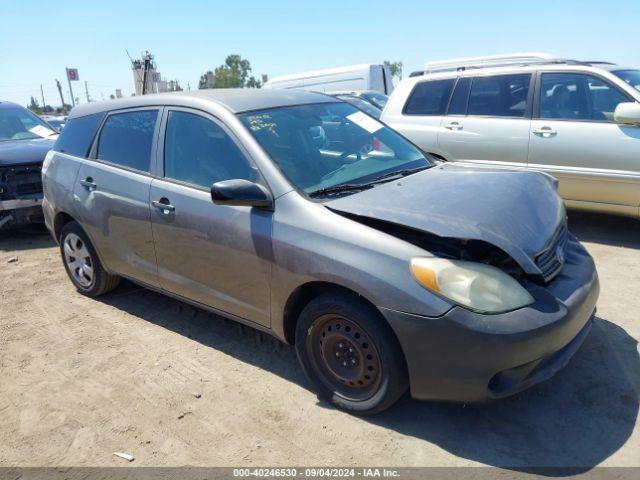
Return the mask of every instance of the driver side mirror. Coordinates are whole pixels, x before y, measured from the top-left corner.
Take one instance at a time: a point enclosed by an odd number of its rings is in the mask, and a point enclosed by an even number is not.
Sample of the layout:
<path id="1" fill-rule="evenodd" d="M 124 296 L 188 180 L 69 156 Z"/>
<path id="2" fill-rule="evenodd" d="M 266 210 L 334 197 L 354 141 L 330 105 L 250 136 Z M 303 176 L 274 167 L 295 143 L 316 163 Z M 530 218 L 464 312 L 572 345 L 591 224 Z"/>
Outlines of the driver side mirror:
<path id="1" fill-rule="evenodd" d="M 630 102 L 626 102 L 624 103 L 620 103 L 616 108 L 614 114 L 614 120 L 616 123 L 623 124 L 640 125 L 640 103 Z"/>
<path id="2" fill-rule="evenodd" d="M 211 187 L 211 193 L 212 201 L 216 204 L 222 205 L 247 206 L 269 209 L 273 208 L 273 198 L 270 192 L 263 186 L 257 183 L 242 179 L 233 179 L 214 183 Z"/>

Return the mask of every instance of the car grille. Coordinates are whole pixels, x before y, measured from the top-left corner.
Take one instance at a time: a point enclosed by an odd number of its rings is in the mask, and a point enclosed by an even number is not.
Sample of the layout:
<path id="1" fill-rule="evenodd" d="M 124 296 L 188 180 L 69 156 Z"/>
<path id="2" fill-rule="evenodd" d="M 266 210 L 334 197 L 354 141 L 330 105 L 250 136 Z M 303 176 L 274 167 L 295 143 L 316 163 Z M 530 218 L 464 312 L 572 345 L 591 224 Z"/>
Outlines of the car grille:
<path id="1" fill-rule="evenodd" d="M 569 232 L 565 221 L 554 234 L 553 239 L 547 247 L 535 257 L 535 263 L 539 267 L 545 282 L 549 282 L 558 274 L 564 265 Z"/>
<path id="2" fill-rule="evenodd" d="M 24 196 L 41 194 L 43 190 L 41 176 L 41 164 L 33 164 L 31 165 L 24 165 L 7 167 L 0 169 L 0 196 L 7 199 Z"/>

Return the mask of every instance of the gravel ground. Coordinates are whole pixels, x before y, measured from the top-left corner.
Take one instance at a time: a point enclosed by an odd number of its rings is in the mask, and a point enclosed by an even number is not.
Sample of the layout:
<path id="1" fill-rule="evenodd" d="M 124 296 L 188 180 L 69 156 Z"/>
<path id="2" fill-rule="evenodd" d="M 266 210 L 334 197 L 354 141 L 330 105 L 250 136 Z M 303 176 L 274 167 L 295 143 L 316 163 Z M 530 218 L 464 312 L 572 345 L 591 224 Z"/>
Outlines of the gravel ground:
<path id="1" fill-rule="evenodd" d="M 482 407 L 418 402 L 405 397 L 394 409 L 372 418 L 358 418 L 319 403 L 297 364 L 294 349 L 264 335 L 125 282 L 117 290 L 95 301 L 77 294 L 65 275 L 55 244 L 44 233 L 1 233 L 0 243 L 0 466 L 171 466 L 188 465 L 217 466 L 332 466 L 446 466 L 489 465 L 521 470 L 534 466 L 571 466 L 589 468 L 597 465 L 640 466 L 640 430 L 638 423 L 640 360 L 638 351 L 640 299 L 640 222 L 631 219 L 572 213 L 569 225 L 595 257 L 603 287 L 593 331 L 569 365 L 551 380 L 513 398 Z M 136 458 L 131 464 L 113 455 L 115 451 L 132 453 Z"/>

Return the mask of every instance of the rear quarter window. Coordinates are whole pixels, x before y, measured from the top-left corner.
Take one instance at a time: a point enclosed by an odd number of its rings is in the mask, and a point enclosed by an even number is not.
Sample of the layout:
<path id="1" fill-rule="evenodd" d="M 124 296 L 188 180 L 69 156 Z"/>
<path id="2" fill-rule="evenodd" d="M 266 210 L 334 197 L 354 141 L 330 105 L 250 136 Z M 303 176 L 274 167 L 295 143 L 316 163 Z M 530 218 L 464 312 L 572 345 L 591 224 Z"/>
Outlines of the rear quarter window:
<path id="1" fill-rule="evenodd" d="M 105 113 L 100 113 L 81 117 L 73 118 L 66 123 L 65 127 L 58 138 L 53 148 L 56 151 L 80 157 L 86 157 L 98 127 Z"/>
<path id="2" fill-rule="evenodd" d="M 444 115 L 455 79 L 445 79 L 443 80 L 426 81 L 416 84 L 407 101 L 403 110 L 403 114 L 408 115 Z"/>

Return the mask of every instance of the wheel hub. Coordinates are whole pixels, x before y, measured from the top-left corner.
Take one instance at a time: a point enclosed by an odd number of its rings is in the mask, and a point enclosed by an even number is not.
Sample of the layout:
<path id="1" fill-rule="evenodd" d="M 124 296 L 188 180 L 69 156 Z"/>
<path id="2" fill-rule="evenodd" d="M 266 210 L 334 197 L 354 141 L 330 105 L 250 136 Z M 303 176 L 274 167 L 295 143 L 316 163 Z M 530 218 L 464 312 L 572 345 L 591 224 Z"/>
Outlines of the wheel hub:
<path id="1" fill-rule="evenodd" d="M 74 233 L 70 233 L 65 238 L 63 243 L 64 259 L 71 274 L 74 280 L 83 287 L 88 287 L 92 284 L 94 275 L 93 266 L 90 253 L 82 239 Z"/>
<path id="2" fill-rule="evenodd" d="M 372 346 L 365 332 L 356 324 L 344 318 L 332 318 L 322 324 L 320 333 L 318 337 L 318 345 L 321 359 L 329 373 L 341 384 L 345 387 L 362 391 L 373 385 L 379 377 L 380 363 L 376 349 Z"/>

